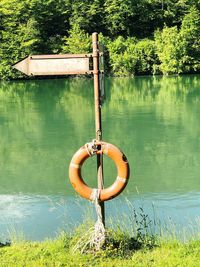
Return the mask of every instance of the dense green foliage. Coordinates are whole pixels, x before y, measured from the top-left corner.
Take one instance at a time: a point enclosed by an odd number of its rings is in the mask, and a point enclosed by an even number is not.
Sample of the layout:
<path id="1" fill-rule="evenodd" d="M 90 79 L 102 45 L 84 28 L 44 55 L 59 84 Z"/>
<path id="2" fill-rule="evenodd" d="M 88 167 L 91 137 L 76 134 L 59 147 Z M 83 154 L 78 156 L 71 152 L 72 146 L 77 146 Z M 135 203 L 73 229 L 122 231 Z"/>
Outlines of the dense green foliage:
<path id="1" fill-rule="evenodd" d="M 85 0 L 49 0 L 45 1 L 39 0 L 0 0 L 0 78 L 12 78 L 19 77 L 19 73 L 12 70 L 11 65 L 29 54 L 54 53 L 69 53 L 86 52 L 91 51 L 91 33 L 97 31 L 101 33 L 101 40 L 105 47 L 107 58 L 107 71 L 113 74 L 118 75 L 153 74 L 157 73 L 170 74 L 188 73 L 199 72 L 200 68 L 200 1 L 196 0 Z"/>

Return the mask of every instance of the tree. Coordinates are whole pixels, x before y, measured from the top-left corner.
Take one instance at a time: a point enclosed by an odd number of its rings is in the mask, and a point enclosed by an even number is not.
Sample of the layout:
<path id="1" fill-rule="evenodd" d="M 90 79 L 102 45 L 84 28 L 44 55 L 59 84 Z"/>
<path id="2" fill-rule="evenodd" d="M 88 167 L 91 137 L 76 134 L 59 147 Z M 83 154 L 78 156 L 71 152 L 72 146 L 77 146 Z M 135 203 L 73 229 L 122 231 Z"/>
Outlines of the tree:
<path id="1" fill-rule="evenodd" d="M 126 39 L 120 36 L 113 41 L 110 41 L 107 46 L 108 48 L 110 59 L 110 63 L 113 74 L 122 76 L 124 75 L 147 74 L 153 74 L 153 67 L 157 61 L 157 57 L 155 51 L 155 44 L 153 40 L 146 39 L 139 41 L 135 38 L 130 38 L 130 37 Z"/>
<path id="2" fill-rule="evenodd" d="M 3 0 L 0 2 L 1 26 L 1 30 L 0 57 L 1 61 L 0 68 L 0 78 L 11 77 L 15 77 L 14 73 L 11 67 L 13 63 L 17 61 L 21 58 L 34 51 L 39 41 L 38 35 L 37 24 L 34 19 L 30 15 L 27 1 L 20 2 L 17 0 Z"/>
<path id="3" fill-rule="evenodd" d="M 196 9 L 198 8 L 192 7 L 189 12 L 190 13 L 186 14 L 183 20 L 182 25 L 180 32 L 181 38 L 183 39 L 184 53 L 184 71 L 186 72 L 190 72 L 199 71 L 200 69 L 200 21 L 199 10 Z"/>
<path id="4" fill-rule="evenodd" d="M 105 41 L 106 51 L 106 56 L 109 51 L 110 57 L 106 57 L 106 63 L 115 74 L 124 75 L 131 74 L 148 74 L 153 72 L 153 68 L 158 70 L 162 73 L 171 73 L 194 72 L 199 71 L 200 45 L 199 40 L 200 0 L 82 0 L 22 0 L 0 0 L 0 79 L 4 77 L 18 77 L 22 75 L 17 72 L 13 72 L 11 65 L 29 54 L 46 54 L 66 52 L 77 53 L 91 51 L 91 35 L 93 31 L 102 32 L 101 39 Z M 152 40 L 154 35 L 156 41 Z"/>
<path id="5" fill-rule="evenodd" d="M 129 33 L 129 31 L 130 21 L 135 14 L 133 13 L 132 4 L 132 0 L 106 0 L 105 2 L 106 22 L 107 28 L 110 34 L 114 36 L 121 35 L 125 35 Z"/>
<path id="6" fill-rule="evenodd" d="M 63 38 L 64 44 L 62 47 L 62 52 L 67 53 L 86 53 L 90 52 L 91 48 L 91 37 L 82 30 L 81 30 L 77 24 L 74 24 L 72 28 L 69 32 L 69 37 L 65 37 Z"/>
<path id="7" fill-rule="evenodd" d="M 182 73 L 183 69 L 183 52 L 184 54 L 183 48 L 184 50 L 182 39 L 176 26 L 174 27 L 166 27 L 161 31 L 156 31 L 155 34 L 156 54 L 157 53 L 160 63 L 158 67 L 159 70 L 164 74 L 178 74 Z"/>
<path id="8" fill-rule="evenodd" d="M 39 0 L 30 0 L 30 11 L 36 22 L 37 22 L 40 35 L 40 42 L 37 49 L 40 53 L 60 53 L 60 47 L 62 43 L 62 37 L 67 35 L 70 28 L 69 22 L 71 11 L 72 13 L 71 4 L 71 0 L 45 0 L 47 1 Z"/>
<path id="9" fill-rule="evenodd" d="M 136 64 L 135 69 L 135 73 L 138 74 L 152 74 L 154 71 L 154 65 L 156 65 L 158 60 L 157 57 L 156 52 L 156 48 L 154 40 L 144 39 L 142 40 L 141 40 L 135 45 L 133 53 L 128 49 L 127 53 L 131 53 L 135 59 Z"/>
<path id="10" fill-rule="evenodd" d="M 79 28 L 83 30 L 91 35 L 93 31 L 94 32 L 101 32 L 105 33 L 104 20 L 104 11 L 103 6 L 104 0 L 73 0 L 72 3 L 72 13 L 70 19 L 71 28 L 74 24 L 77 24 Z"/>

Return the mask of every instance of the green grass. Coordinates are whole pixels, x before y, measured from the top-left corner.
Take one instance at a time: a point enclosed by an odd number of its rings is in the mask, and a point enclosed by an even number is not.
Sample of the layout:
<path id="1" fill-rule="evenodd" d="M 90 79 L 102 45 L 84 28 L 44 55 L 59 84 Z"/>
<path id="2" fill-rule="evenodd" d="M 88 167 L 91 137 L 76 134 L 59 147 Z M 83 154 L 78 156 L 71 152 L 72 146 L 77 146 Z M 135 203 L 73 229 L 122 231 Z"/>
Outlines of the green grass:
<path id="1" fill-rule="evenodd" d="M 158 240 L 152 237 L 144 237 L 143 239 L 131 238 L 127 234 L 120 230 L 113 230 L 108 233 L 109 238 L 105 247 L 101 251 L 95 252 L 90 252 L 82 254 L 78 252 L 73 253 L 73 248 L 79 237 L 82 228 L 79 228 L 79 230 L 71 236 L 64 233 L 60 235 L 60 237 L 55 240 L 49 240 L 42 242 L 30 242 L 16 241 L 9 246 L 1 247 L 0 250 L 0 266 L 11 267 L 18 267 L 26 266 L 28 267 L 53 266 L 57 267 L 62 266 L 70 266 L 74 267 L 79 266 L 91 267 L 97 266 L 114 267 L 118 266 L 122 267 L 135 266 L 157 267 L 161 266 L 166 267 L 170 266 L 177 267 L 200 267 L 200 240 L 195 240 L 184 243 L 175 240 L 167 241 Z"/>
<path id="2" fill-rule="evenodd" d="M 178 236 L 187 242 L 179 241 L 178 240 L 172 226 L 168 225 L 170 231 L 167 231 L 167 235 L 159 234 L 155 235 L 154 229 L 156 225 L 156 220 L 151 221 L 142 208 L 136 211 L 134 207 L 130 205 L 130 218 L 121 219 L 120 223 L 116 221 L 111 224 L 111 228 L 106 230 L 106 241 L 100 251 L 95 251 L 95 246 L 91 246 L 91 237 L 94 233 L 94 222 L 86 220 L 84 224 L 77 227 L 75 231 L 70 235 L 64 232 L 55 240 L 48 240 L 41 242 L 33 242 L 23 241 L 23 233 L 18 233 L 13 229 L 10 236 L 11 240 L 11 244 L 7 243 L 4 247 L 0 242 L 0 267 L 41 267 L 46 266 L 53 267 L 59 267 L 63 266 L 72 267 L 80 266 L 85 267 L 118 267 L 171 267 L 200 267 L 200 238 L 199 224 L 197 224 L 198 228 L 195 228 L 196 235 L 191 235 L 191 240 L 186 239 L 187 233 L 184 231 Z M 132 229 L 126 229 L 122 221 L 126 221 Z"/>

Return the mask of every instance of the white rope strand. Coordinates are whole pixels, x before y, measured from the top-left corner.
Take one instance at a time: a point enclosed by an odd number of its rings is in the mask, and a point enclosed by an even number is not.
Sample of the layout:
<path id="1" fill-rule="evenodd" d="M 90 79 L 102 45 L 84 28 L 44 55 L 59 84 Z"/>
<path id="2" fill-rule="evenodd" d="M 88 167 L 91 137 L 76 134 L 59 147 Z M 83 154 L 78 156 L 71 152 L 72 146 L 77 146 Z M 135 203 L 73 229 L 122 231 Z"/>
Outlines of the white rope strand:
<path id="1" fill-rule="evenodd" d="M 84 253 L 99 251 L 101 249 L 105 242 L 106 237 L 106 233 L 104 225 L 102 219 L 102 212 L 101 207 L 99 201 L 101 189 L 93 189 L 92 192 L 90 199 L 94 203 L 96 212 L 97 214 L 97 220 L 94 226 L 94 227 L 91 228 L 85 233 L 82 236 L 76 243 L 72 250 L 74 254 L 77 251 Z"/>
<path id="2" fill-rule="evenodd" d="M 96 249 L 94 250 L 100 250 L 105 241 L 105 233 L 106 233 L 104 225 L 102 219 L 102 212 L 101 207 L 99 201 L 100 194 L 101 190 L 99 189 L 93 189 L 91 196 L 91 199 L 95 206 L 96 211 L 97 215 L 97 220 L 94 227 L 94 232 L 92 236 L 91 235 L 90 246 Z"/>

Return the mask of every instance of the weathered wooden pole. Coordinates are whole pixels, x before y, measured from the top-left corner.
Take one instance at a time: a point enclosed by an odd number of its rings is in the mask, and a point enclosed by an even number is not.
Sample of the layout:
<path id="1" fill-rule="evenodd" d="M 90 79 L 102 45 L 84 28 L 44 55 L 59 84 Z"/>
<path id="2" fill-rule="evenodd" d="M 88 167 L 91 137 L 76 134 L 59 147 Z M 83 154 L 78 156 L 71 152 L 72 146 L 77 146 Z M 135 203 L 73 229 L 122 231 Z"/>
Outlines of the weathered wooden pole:
<path id="1" fill-rule="evenodd" d="M 94 85 L 94 91 L 95 111 L 95 124 L 96 136 L 96 140 L 101 141 L 102 139 L 102 133 L 101 112 L 100 91 L 100 75 L 99 60 L 99 56 L 100 52 L 99 49 L 98 32 L 97 34 L 96 32 L 92 34 L 93 50 L 93 65 Z M 98 185 L 98 189 L 102 190 L 104 186 L 103 171 L 103 155 L 101 155 L 103 154 L 97 155 L 97 173 Z M 100 203 L 102 215 L 102 221 L 105 226 L 105 214 L 104 201 Z"/>

